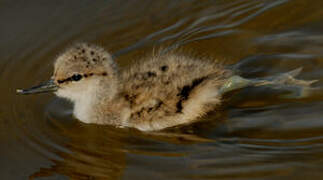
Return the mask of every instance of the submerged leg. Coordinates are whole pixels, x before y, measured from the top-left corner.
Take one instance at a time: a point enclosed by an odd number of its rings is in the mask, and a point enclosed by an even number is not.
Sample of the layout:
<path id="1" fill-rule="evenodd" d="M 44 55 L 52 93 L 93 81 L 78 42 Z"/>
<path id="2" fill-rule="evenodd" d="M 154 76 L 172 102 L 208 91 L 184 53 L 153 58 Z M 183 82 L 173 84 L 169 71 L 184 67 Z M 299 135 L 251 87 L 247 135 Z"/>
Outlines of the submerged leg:
<path id="1" fill-rule="evenodd" d="M 302 68 L 298 68 L 289 72 L 280 74 L 275 76 L 271 76 L 266 78 L 258 79 L 246 79 L 242 77 L 238 76 L 233 76 L 227 80 L 220 90 L 220 94 L 222 95 L 228 92 L 246 87 L 251 86 L 261 86 L 266 85 L 270 86 L 275 89 L 281 89 L 290 91 L 290 94 L 282 96 L 288 98 L 301 98 L 305 97 L 309 95 L 311 91 L 315 89 L 311 87 L 311 83 L 312 84 L 318 81 L 317 80 L 313 80 L 309 81 L 297 79 L 294 77 L 296 76 L 301 72 Z"/>

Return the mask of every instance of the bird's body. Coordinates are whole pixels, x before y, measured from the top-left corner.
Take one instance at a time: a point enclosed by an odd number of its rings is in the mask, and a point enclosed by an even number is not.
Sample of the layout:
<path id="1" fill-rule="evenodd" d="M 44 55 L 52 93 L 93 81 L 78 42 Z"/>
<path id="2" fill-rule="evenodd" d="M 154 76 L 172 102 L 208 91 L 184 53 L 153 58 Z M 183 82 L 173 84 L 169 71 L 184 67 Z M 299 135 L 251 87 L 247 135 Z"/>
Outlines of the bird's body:
<path id="1" fill-rule="evenodd" d="M 189 123 L 213 109 L 220 103 L 220 97 L 218 91 L 222 84 L 231 75 L 230 71 L 225 69 L 216 61 L 193 59 L 187 56 L 172 53 L 164 54 L 158 53 L 138 61 L 133 65 L 122 70 L 117 70 L 117 67 L 113 60 L 107 56 L 105 60 L 109 62 L 107 69 L 98 69 L 96 63 L 100 63 L 106 53 L 100 48 L 84 44 L 80 44 L 80 49 L 73 47 L 57 60 L 55 74 L 68 74 L 71 70 L 65 71 L 65 69 L 74 69 L 70 68 L 59 69 L 59 67 L 67 67 L 70 65 L 65 65 L 67 59 L 71 59 L 71 62 L 81 60 L 81 66 L 76 68 L 82 68 L 83 73 L 73 73 L 64 77 L 70 77 L 74 74 L 89 74 L 82 82 L 70 82 L 74 91 L 65 91 L 63 86 L 61 91 L 57 90 L 57 95 L 71 99 L 75 103 L 74 112 L 75 117 L 84 123 L 107 124 L 126 127 L 133 127 L 144 131 L 151 130 L 158 130 L 177 125 Z M 94 57 L 97 62 L 92 62 Z M 89 70 L 84 73 L 84 68 Z"/>
<path id="2" fill-rule="evenodd" d="M 121 96 L 125 99 L 126 103 L 129 107 L 130 115 L 128 118 L 128 126 L 132 126 L 142 130 L 157 130 L 181 124 L 190 123 L 219 105 L 221 101 L 221 97 L 218 92 L 224 82 L 231 76 L 231 72 L 225 69 L 215 61 L 194 59 L 186 56 L 174 54 L 167 54 L 161 55 L 150 56 L 150 57 L 122 72 L 121 75 L 122 92 Z"/>
<path id="3" fill-rule="evenodd" d="M 52 79 L 49 83 L 27 90 L 21 90 L 17 92 L 25 94 L 54 90 L 56 95 L 69 99 L 74 103 L 74 114 L 76 118 L 85 123 L 108 124 L 123 127 L 132 127 L 145 131 L 160 130 L 165 128 L 193 122 L 203 115 L 212 110 L 221 104 L 221 97 L 224 92 L 229 91 L 251 85 L 268 83 L 265 81 L 250 81 L 233 75 L 231 71 L 225 68 L 215 60 L 211 60 L 195 58 L 174 53 L 158 53 L 139 61 L 131 67 L 119 70 L 116 64 L 108 52 L 97 46 L 82 43 L 74 45 L 58 57 L 55 63 L 54 73 Z"/>

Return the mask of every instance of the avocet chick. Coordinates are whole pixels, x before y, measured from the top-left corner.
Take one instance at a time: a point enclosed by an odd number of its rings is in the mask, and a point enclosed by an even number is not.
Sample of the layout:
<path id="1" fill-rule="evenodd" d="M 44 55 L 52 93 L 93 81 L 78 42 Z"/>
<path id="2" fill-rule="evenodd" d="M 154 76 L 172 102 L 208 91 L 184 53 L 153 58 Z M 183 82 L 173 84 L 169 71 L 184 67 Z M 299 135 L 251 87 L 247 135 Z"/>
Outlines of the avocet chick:
<path id="1" fill-rule="evenodd" d="M 120 127 L 131 127 L 146 131 L 160 130 L 166 128 L 179 125 L 191 123 L 215 108 L 221 104 L 221 99 L 222 95 L 230 91 L 245 87 L 254 85 L 277 84 L 295 84 L 300 85 L 313 83 L 294 79 L 293 76 L 298 74 L 300 69 L 284 74 L 270 81 L 266 80 L 249 80 L 235 75 L 229 70 L 225 68 L 215 61 L 194 59 L 188 56 L 180 55 L 172 53 L 153 55 L 123 71 L 119 71 L 116 64 L 109 53 L 102 48 L 97 46 L 82 43 L 75 45 L 68 49 L 56 59 L 54 67 L 54 72 L 51 80 L 38 86 L 25 90 L 17 90 L 18 93 L 24 94 L 28 94 L 52 91 L 58 96 L 68 99 L 74 103 L 74 109 L 73 113 L 76 118 L 85 123 L 105 124 L 114 125 Z"/>

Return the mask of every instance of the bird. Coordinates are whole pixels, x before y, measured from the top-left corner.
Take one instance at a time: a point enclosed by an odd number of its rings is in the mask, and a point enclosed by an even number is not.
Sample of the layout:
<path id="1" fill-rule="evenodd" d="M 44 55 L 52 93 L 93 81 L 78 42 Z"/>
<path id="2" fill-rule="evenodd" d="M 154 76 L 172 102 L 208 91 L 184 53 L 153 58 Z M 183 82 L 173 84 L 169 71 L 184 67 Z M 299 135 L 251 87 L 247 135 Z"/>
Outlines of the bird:
<path id="1" fill-rule="evenodd" d="M 129 67 L 123 69 L 119 68 L 111 54 L 102 47 L 87 43 L 75 43 L 56 58 L 54 65 L 54 71 L 49 81 L 28 89 L 17 89 L 18 94 L 31 94 L 47 92 L 53 92 L 58 96 L 69 100 L 74 104 L 73 115 L 83 123 L 87 123 L 120 127 L 136 128 L 142 131 L 157 131 L 176 126 L 194 123 L 209 112 L 221 106 L 223 94 L 247 86 L 273 84 L 278 83 L 273 80 L 248 80 L 237 75 L 217 60 L 210 58 L 200 58 L 174 52 L 160 53 L 153 53 L 144 57 Z M 312 83 L 292 78 L 299 73 L 300 68 L 277 78 L 280 84 L 296 83 L 307 86 Z"/>

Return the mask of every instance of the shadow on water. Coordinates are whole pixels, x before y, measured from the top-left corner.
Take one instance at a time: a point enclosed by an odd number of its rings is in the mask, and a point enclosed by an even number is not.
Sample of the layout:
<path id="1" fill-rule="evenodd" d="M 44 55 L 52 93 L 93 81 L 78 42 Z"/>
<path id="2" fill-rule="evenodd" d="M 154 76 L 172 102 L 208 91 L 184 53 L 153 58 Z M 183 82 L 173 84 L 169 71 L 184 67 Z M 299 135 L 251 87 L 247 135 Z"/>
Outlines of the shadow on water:
<path id="1" fill-rule="evenodd" d="M 131 129 L 120 129 L 108 126 L 87 125 L 79 122 L 72 117 L 72 106 L 66 102 L 51 95 L 27 96 L 18 96 L 14 93 L 16 88 L 27 87 L 51 77 L 53 59 L 73 42 L 84 41 L 99 44 L 111 51 L 121 67 L 129 66 L 139 57 L 157 47 L 163 47 L 167 50 L 180 47 L 184 52 L 192 52 L 218 59 L 232 68 L 244 77 L 256 78 L 269 76 L 303 67 L 299 78 L 309 80 L 317 79 L 316 87 L 322 87 L 323 63 L 321 47 L 323 45 L 322 30 L 322 1 L 289 0 L 179 1 L 152 1 L 140 0 L 119 2 L 115 0 L 90 2 L 91 1 L 34 1 L 26 2 L 18 1 L 5 1 L 0 3 L 0 18 L 3 25 L 0 29 L 1 38 L 0 47 L 0 90 L 1 94 L 0 117 L 0 160 L 2 167 L 0 171 L 2 179 L 141 179 L 300 179 L 308 178 L 313 179 L 322 178 L 323 150 L 323 131 L 322 106 L 323 94 L 319 91 L 314 91 L 304 98 L 283 98 L 286 92 L 268 88 L 247 88 L 228 96 L 223 106 L 207 115 L 199 122 L 189 126 L 174 128 L 165 131 L 153 133 L 146 133 Z"/>

